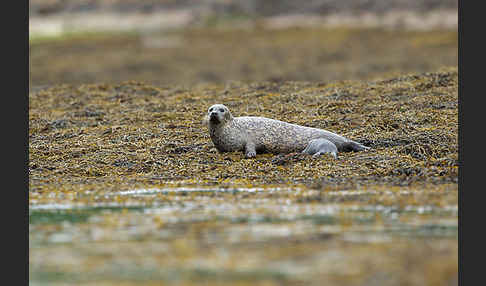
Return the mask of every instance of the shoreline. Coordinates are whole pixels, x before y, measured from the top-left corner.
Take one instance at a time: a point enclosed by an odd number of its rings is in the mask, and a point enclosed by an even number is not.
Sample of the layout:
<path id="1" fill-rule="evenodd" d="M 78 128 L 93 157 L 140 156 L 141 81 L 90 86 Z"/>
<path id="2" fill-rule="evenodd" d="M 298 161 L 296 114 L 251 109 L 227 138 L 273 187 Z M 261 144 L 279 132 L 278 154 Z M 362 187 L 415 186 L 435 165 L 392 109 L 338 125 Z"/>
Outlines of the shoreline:
<path id="1" fill-rule="evenodd" d="M 160 11 L 151 13 L 133 12 L 120 14 L 111 12 L 71 13 L 61 13 L 50 16 L 29 16 L 29 39 L 37 37 L 59 37 L 67 34 L 93 32 L 144 32 L 161 31 L 175 29 L 193 28 L 213 26 L 217 28 L 248 28 L 283 29 L 291 27 L 324 27 L 335 28 L 339 27 L 348 28 L 380 28 L 392 30 L 400 29 L 415 31 L 446 30 L 457 30 L 458 24 L 458 10 L 435 10 L 428 12 L 420 12 L 401 10 L 394 10 L 382 13 L 365 12 L 359 13 L 349 13 L 339 12 L 334 14 L 326 15 L 293 14 L 254 18 L 246 17 L 218 17 L 210 15 L 202 16 L 188 9 L 181 9 L 172 11 Z"/>

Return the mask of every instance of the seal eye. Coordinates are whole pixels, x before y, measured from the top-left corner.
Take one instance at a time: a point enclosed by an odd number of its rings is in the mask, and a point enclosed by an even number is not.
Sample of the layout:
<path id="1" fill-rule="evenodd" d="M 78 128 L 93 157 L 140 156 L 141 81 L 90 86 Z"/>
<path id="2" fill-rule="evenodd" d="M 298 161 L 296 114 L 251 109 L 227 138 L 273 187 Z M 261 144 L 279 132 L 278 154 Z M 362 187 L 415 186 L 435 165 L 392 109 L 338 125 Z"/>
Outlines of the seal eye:
<path id="1" fill-rule="evenodd" d="M 220 108 L 219 111 L 223 113 L 224 113 L 224 109 L 222 108 Z"/>
<path id="2" fill-rule="evenodd" d="M 210 108 L 209 111 L 210 112 L 214 109 L 212 108 Z"/>

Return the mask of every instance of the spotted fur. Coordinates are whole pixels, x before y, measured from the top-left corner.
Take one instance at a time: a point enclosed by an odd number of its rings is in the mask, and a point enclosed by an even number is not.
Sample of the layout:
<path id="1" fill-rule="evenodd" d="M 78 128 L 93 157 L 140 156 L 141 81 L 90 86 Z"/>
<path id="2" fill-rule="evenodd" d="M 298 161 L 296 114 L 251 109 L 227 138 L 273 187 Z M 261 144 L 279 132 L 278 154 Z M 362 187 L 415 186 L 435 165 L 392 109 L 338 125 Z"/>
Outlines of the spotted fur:
<path id="1" fill-rule="evenodd" d="M 222 152 L 243 151 L 245 152 L 246 157 L 253 157 L 258 153 L 271 153 L 278 154 L 283 153 L 302 152 L 308 145 L 311 140 L 321 138 L 326 139 L 334 143 L 339 151 L 359 151 L 368 149 L 368 148 L 356 142 L 331 132 L 325 130 L 293 124 L 269 118 L 248 116 L 238 117 L 233 117 L 231 113 L 227 107 L 221 104 L 212 105 L 208 110 L 209 131 L 211 139 L 218 151 Z"/>

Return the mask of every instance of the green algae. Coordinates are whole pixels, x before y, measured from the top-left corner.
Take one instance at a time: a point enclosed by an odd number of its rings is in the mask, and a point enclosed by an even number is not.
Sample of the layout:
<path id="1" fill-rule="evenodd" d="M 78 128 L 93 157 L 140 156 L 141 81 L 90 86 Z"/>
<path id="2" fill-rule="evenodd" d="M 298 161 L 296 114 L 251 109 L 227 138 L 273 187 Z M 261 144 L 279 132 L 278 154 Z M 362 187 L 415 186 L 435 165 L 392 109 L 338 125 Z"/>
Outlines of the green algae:
<path id="1" fill-rule="evenodd" d="M 83 223 L 87 222 L 89 218 L 95 215 L 104 213 L 119 212 L 130 210 L 136 210 L 140 211 L 144 209 L 143 207 L 134 207 L 118 206 L 90 207 L 77 207 L 71 208 L 64 206 L 64 209 L 57 209 L 54 207 L 53 209 L 45 208 L 35 208 L 29 210 L 29 225 L 46 224 L 56 224 L 66 222 L 73 224 L 76 223 Z"/>

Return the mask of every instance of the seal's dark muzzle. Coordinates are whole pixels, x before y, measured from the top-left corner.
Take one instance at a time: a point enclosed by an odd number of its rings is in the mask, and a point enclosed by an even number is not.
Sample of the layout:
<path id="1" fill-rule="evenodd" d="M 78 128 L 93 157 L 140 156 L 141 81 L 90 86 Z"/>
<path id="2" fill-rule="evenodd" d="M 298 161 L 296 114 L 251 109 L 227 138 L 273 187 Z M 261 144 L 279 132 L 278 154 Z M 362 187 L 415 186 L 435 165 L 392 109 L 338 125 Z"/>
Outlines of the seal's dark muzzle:
<path id="1" fill-rule="evenodd" d="M 215 123 L 219 123 L 219 121 L 218 117 L 216 113 L 211 113 L 210 116 L 210 122 Z"/>

